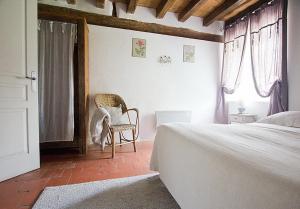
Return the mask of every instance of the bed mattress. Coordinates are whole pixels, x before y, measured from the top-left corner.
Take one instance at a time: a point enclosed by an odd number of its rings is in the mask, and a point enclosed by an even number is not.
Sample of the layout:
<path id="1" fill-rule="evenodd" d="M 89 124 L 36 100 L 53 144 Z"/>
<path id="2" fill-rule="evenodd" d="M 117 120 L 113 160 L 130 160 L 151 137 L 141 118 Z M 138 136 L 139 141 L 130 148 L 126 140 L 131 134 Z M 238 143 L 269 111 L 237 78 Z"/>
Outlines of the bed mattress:
<path id="1" fill-rule="evenodd" d="M 151 169 L 160 172 L 160 177 L 182 209 L 300 209 L 300 129 L 274 125 L 253 123 L 254 124 L 243 124 L 221 125 L 214 124 L 199 127 L 188 124 L 172 124 L 160 126 L 156 136 L 151 161 Z"/>

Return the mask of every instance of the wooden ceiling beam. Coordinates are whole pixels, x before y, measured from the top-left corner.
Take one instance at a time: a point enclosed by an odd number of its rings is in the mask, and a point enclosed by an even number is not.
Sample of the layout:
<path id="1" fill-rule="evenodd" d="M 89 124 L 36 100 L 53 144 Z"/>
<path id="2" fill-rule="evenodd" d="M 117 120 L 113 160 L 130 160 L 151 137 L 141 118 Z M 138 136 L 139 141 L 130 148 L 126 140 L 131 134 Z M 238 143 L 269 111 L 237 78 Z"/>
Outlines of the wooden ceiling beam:
<path id="1" fill-rule="evenodd" d="M 174 4 L 176 0 L 162 0 L 159 5 L 156 9 L 156 17 L 159 18 L 163 18 L 168 11 Z"/>
<path id="2" fill-rule="evenodd" d="M 192 0 L 183 10 L 179 15 L 178 18 L 179 21 L 183 22 L 185 21 L 193 15 L 193 14 L 201 5 L 207 1 L 208 0 Z"/>
<path id="3" fill-rule="evenodd" d="M 100 26 L 116 28 L 138 31 L 166 35 L 195 39 L 223 43 L 224 39 L 223 36 L 214 34 L 200 32 L 189 29 L 183 28 L 172 27 L 154 23 L 149 23 L 132 20 L 103 15 L 91 13 L 73 9 L 42 4 L 38 4 L 38 17 L 44 19 L 53 20 L 57 20 L 61 21 L 63 19 L 67 19 L 71 21 L 76 21 L 76 20 L 85 18 L 88 24 L 98 25 Z"/>
<path id="4" fill-rule="evenodd" d="M 224 2 L 211 12 L 206 16 L 204 17 L 203 21 L 203 25 L 206 26 L 210 25 L 212 23 L 217 20 L 221 19 L 234 9 L 238 7 L 243 3 L 246 1 L 244 0 L 225 0 Z"/>
<path id="5" fill-rule="evenodd" d="M 105 0 L 96 0 L 96 7 L 101 8 L 103 9 L 105 6 Z"/>
<path id="6" fill-rule="evenodd" d="M 129 13 L 133 14 L 135 11 L 137 6 L 138 0 L 129 0 L 129 1 L 127 9 L 127 13 Z"/>
<path id="7" fill-rule="evenodd" d="M 70 4 L 76 4 L 76 0 L 67 0 L 67 3 Z"/>

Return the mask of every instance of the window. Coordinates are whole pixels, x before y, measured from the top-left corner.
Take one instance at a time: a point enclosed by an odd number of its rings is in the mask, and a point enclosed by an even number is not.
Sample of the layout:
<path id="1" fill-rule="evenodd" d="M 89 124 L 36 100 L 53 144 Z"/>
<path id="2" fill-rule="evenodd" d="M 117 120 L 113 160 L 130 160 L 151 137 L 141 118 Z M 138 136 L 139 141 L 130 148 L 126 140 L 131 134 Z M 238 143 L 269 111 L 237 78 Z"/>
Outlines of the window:
<path id="1" fill-rule="evenodd" d="M 260 97 L 257 93 L 255 89 L 252 73 L 252 69 L 250 49 L 250 40 L 249 27 L 248 29 L 245 47 L 244 58 L 242 63 L 242 67 L 239 84 L 238 88 L 237 88 L 233 94 L 226 94 L 226 100 L 229 104 L 229 108 L 230 112 L 236 112 L 238 107 L 245 107 L 247 112 L 249 112 L 247 110 L 251 109 L 255 109 L 254 106 L 258 108 L 260 108 L 260 106 L 265 106 L 262 108 L 266 111 L 265 115 L 267 112 L 267 108 L 263 108 L 269 104 L 269 97 L 267 98 Z M 257 110 L 252 110 L 255 111 Z"/>

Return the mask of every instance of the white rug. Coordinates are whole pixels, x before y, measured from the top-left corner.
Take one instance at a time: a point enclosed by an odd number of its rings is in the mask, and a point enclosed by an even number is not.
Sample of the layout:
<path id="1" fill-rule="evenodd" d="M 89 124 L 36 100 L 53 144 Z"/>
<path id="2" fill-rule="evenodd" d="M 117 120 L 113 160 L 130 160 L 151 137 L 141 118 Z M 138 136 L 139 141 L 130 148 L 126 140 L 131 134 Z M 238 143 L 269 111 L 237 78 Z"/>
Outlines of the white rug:
<path id="1" fill-rule="evenodd" d="M 150 174 L 152 175 L 147 175 L 125 178 L 92 182 L 62 186 L 50 187 L 46 187 L 33 207 L 33 209 L 181 209 L 166 188 L 160 180 L 158 174 Z"/>

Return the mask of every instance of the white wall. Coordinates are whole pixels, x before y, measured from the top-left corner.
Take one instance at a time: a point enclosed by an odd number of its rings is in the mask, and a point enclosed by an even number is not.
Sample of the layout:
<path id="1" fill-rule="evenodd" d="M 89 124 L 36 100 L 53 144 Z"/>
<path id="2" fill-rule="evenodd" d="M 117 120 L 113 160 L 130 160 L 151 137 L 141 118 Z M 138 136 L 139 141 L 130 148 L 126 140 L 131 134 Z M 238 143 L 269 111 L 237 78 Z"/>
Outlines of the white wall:
<path id="1" fill-rule="evenodd" d="M 154 114 L 156 110 L 193 110 L 192 121 L 196 123 L 205 122 L 212 122 L 215 108 L 216 94 L 216 90 L 219 72 L 219 62 L 220 58 L 219 53 L 220 44 L 211 42 L 133 31 L 89 25 L 90 33 L 90 92 L 91 96 L 97 93 L 103 92 L 116 93 L 121 95 L 125 100 L 129 107 L 135 107 L 139 108 L 141 115 L 141 128 L 140 139 L 150 139 L 154 138 L 155 130 L 155 121 Z M 202 27 L 202 18 L 196 17 L 192 17 L 184 22 L 179 22 L 176 13 L 167 13 L 163 19 L 157 19 L 155 9 L 141 7 L 137 7 L 134 14 L 130 14 L 126 13 L 126 5 L 121 3 L 117 3 L 117 11 L 118 17 L 146 22 L 155 23 L 171 26 L 188 28 L 198 31 L 217 34 L 222 34 L 223 22 L 216 22 L 207 27 Z M 43 3 L 58 6 L 76 9 L 99 14 L 112 15 L 112 5 L 110 1 L 106 1 L 105 9 L 95 8 L 95 0 L 78 0 L 75 5 L 66 4 L 66 0 L 39 0 L 39 3 Z M 135 58 L 131 56 L 132 38 L 142 38 L 147 40 L 147 58 Z M 196 63 L 183 63 L 183 44 L 196 45 Z M 158 61 L 160 55 L 167 55 L 172 57 L 172 64 L 160 64 Z M 91 101 L 90 108 L 90 117 L 95 109 L 93 101 Z"/>
<path id="2" fill-rule="evenodd" d="M 211 42 L 188 39 L 162 35 L 111 28 L 89 25 L 90 33 L 90 92 L 92 96 L 97 93 L 104 92 L 116 93 L 122 96 L 125 100 L 129 107 L 138 107 L 141 113 L 141 139 L 153 139 L 155 131 L 154 111 L 158 110 L 193 110 L 193 115 L 192 120 L 196 123 L 213 121 L 213 116 L 215 107 L 216 91 L 219 69 L 219 44 Z M 147 58 L 137 58 L 131 56 L 132 38 L 145 38 L 147 42 Z M 183 63 L 183 44 L 196 45 L 196 63 Z M 160 64 L 157 59 L 162 55 L 167 55 L 172 57 L 172 64 Z M 91 102 L 91 113 L 94 112 L 94 104 Z"/>
<path id="3" fill-rule="evenodd" d="M 300 87 L 300 11 L 300 0 L 289 0 L 288 4 L 288 67 L 289 89 L 289 104 L 290 110 L 300 110 L 300 97 L 299 93 Z"/>

